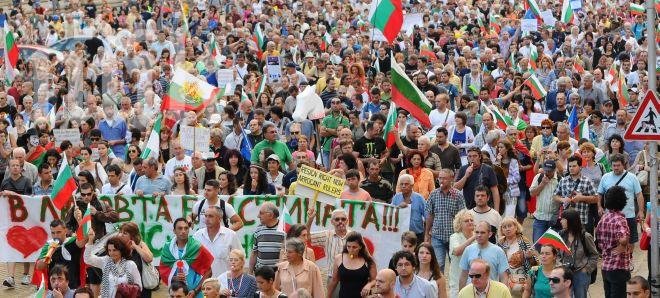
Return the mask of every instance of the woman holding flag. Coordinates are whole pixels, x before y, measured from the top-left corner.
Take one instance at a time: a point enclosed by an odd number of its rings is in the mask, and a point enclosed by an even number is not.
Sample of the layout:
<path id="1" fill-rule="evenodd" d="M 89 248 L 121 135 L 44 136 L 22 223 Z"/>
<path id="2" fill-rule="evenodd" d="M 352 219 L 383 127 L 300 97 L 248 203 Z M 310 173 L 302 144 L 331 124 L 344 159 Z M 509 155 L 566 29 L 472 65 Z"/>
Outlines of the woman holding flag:
<path id="1" fill-rule="evenodd" d="M 568 264 L 574 272 L 574 276 L 572 282 L 572 292 L 574 298 L 586 298 L 592 275 L 597 268 L 599 255 L 592 235 L 585 230 L 580 219 L 579 213 L 574 208 L 563 211 L 561 220 L 562 230 L 560 234 L 563 240 L 567 244 L 570 249 L 570 253 L 560 252 L 560 259 L 562 264 Z"/>

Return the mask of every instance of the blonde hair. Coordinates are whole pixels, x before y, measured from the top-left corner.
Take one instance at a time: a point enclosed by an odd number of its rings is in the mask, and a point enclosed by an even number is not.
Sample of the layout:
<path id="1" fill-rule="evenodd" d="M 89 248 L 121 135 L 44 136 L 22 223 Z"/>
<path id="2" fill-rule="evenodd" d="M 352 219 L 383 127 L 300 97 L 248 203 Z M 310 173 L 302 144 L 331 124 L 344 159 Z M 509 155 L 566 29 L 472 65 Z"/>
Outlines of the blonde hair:
<path id="1" fill-rule="evenodd" d="M 503 227 L 505 226 L 512 225 L 516 228 L 516 235 L 522 235 L 523 231 L 523 227 L 522 226 L 515 218 L 508 216 L 503 218 L 498 229 L 498 232 L 500 236 L 504 237 L 503 231 Z"/>
<path id="2" fill-rule="evenodd" d="M 242 262 L 245 262 L 246 256 L 243 250 L 235 249 L 233 249 L 229 252 L 228 257 L 235 257 L 239 258 Z"/>
<path id="3" fill-rule="evenodd" d="M 463 209 L 458 212 L 454 218 L 453 223 L 453 228 L 455 233 L 457 233 L 461 232 L 461 226 L 462 222 L 465 218 L 472 217 L 474 220 L 474 216 L 466 209 Z"/>
<path id="4" fill-rule="evenodd" d="M 202 284 L 202 288 L 207 287 L 205 286 L 209 285 L 215 288 L 214 289 L 219 291 L 220 289 L 220 283 L 218 279 L 216 278 L 207 278 Z"/>

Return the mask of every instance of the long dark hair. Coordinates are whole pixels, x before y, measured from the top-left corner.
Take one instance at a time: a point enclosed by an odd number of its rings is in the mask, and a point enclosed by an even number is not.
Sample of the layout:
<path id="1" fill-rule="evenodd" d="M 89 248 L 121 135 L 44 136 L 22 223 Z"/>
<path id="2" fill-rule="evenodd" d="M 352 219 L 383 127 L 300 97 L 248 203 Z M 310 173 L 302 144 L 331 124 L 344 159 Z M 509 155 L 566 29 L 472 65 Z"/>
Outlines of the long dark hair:
<path id="1" fill-rule="evenodd" d="M 508 140 L 504 139 L 499 141 L 505 147 L 506 151 L 506 157 L 507 157 L 511 160 L 517 160 L 517 158 L 513 148 L 513 145 Z"/>
<path id="2" fill-rule="evenodd" d="M 188 195 L 192 194 L 190 180 L 185 170 L 181 167 L 176 167 L 173 172 L 176 174 L 177 171 L 181 171 L 183 173 L 184 177 L 184 188 L 186 195 Z M 177 185 L 173 177 L 172 179 L 172 190 L 176 189 Z"/>
<path id="3" fill-rule="evenodd" d="M 300 224 L 295 224 L 291 226 L 287 233 L 286 238 L 287 239 L 296 237 L 300 237 L 303 231 L 307 230 L 307 229 L 306 225 Z"/>
<path id="4" fill-rule="evenodd" d="M 235 194 L 237 189 L 236 178 L 231 172 L 226 171 L 221 173 L 220 173 L 218 177 L 224 175 L 226 176 L 228 182 L 227 189 L 227 193 L 230 195 Z"/>
<path id="5" fill-rule="evenodd" d="M 250 169 L 254 168 L 258 171 L 258 176 L 256 188 L 258 194 L 268 194 L 268 183 L 266 173 L 263 168 L 258 166 L 252 165 Z M 251 192 L 252 186 L 252 179 L 250 176 L 250 170 L 247 170 L 244 180 L 244 189 Z"/>
<path id="6" fill-rule="evenodd" d="M 624 151 L 624 146 L 625 144 L 623 139 L 620 135 L 616 134 L 614 134 L 608 139 L 606 145 L 607 149 L 610 154 L 614 152 L 612 152 L 611 142 L 614 140 L 615 140 L 619 141 L 621 145 L 619 150 L 621 151 L 616 153 L 623 153 Z"/>
<path id="7" fill-rule="evenodd" d="M 357 242 L 360 246 L 360 251 L 358 252 L 358 256 L 362 257 L 369 266 L 372 266 L 374 263 L 374 261 L 367 249 L 366 244 L 362 236 L 359 232 L 353 231 L 352 231 L 347 234 L 346 238 L 345 243 L 352 242 Z M 342 252 L 344 253 L 348 253 L 347 249 L 346 244 L 345 244 Z"/>
<path id="8" fill-rule="evenodd" d="M 419 251 L 421 247 L 425 248 L 430 252 L 431 256 L 430 267 L 432 274 L 432 279 L 435 280 L 441 277 L 442 277 L 442 273 L 440 269 L 440 267 L 438 263 L 437 257 L 433 248 L 430 243 L 422 243 L 417 247 L 415 255 L 418 258 L 417 261 L 419 265 L 418 270 L 419 272 L 419 267 L 421 267 L 421 263 L 419 260 Z"/>
<path id="9" fill-rule="evenodd" d="M 578 211 L 574 209 L 566 209 L 562 214 L 562 218 L 567 221 L 567 225 L 566 232 L 573 235 L 575 237 L 581 236 L 584 230 Z"/>
<path id="10" fill-rule="evenodd" d="M 244 166 L 244 159 L 240 152 L 239 151 L 234 149 L 231 149 L 226 152 L 224 157 L 222 161 L 221 167 L 222 167 L 228 171 L 231 169 L 230 165 L 229 160 L 231 157 L 235 157 L 239 159 L 238 160 L 237 166 L 240 168 Z"/>

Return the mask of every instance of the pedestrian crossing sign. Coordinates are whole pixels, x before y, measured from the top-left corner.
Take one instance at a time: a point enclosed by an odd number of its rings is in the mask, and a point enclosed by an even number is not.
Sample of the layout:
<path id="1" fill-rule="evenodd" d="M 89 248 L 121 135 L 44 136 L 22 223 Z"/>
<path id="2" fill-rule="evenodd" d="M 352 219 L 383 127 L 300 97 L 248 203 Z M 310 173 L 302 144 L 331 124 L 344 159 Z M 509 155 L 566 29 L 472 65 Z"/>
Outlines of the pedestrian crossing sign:
<path id="1" fill-rule="evenodd" d="M 649 89 L 641 103 L 637 112 L 634 116 L 625 133 L 624 139 L 628 141 L 633 140 L 651 140 L 660 141 L 660 102 L 656 93 Z"/>

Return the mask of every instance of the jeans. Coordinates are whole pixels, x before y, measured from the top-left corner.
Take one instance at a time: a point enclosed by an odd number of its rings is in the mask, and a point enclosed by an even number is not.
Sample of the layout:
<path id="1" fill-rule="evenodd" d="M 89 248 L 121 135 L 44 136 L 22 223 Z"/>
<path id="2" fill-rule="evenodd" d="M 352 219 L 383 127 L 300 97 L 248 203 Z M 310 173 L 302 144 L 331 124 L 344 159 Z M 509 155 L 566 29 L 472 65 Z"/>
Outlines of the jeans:
<path id="1" fill-rule="evenodd" d="M 331 169 L 330 168 L 330 151 L 321 150 L 322 155 L 322 159 L 323 167 L 327 170 Z"/>
<path id="2" fill-rule="evenodd" d="M 611 298 L 626 297 L 626 283 L 631 277 L 630 271 L 621 269 L 609 271 L 602 270 L 604 291 L 606 298 Z"/>
<path id="3" fill-rule="evenodd" d="M 573 298 L 587 298 L 588 290 L 590 283 L 591 279 L 591 275 L 582 271 L 574 273 L 572 285 L 572 290 Z"/>
<path id="4" fill-rule="evenodd" d="M 535 219 L 533 223 L 532 230 L 533 228 L 533 237 L 532 241 L 535 243 L 548 229 L 554 225 L 555 224 L 550 221 L 548 221 Z M 535 246 L 537 250 L 540 250 L 540 245 L 536 244 L 538 245 Z"/>
<path id="5" fill-rule="evenodd" d="M 528 193 L 525 191 L 521 191 L 521 194 L 518 199 L 516 207 L 516 217 L 519 219 L 525 219 L 527 216 L 528 211 L 527 206 Z"/>
<path id="6" fill-rule="evenodd" d="M 431 244 L 433 248 L 440 267 L 441 272 L 445 272 L 445 260 L 449 251 L 449 243 L 448 241 L 444 241 L 438 238 L 434 237 L 432 237 L 431 242 Z"/>

